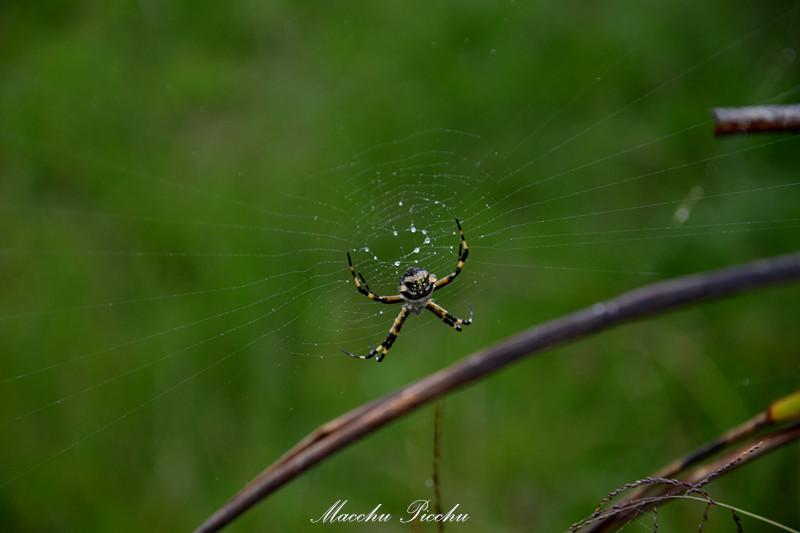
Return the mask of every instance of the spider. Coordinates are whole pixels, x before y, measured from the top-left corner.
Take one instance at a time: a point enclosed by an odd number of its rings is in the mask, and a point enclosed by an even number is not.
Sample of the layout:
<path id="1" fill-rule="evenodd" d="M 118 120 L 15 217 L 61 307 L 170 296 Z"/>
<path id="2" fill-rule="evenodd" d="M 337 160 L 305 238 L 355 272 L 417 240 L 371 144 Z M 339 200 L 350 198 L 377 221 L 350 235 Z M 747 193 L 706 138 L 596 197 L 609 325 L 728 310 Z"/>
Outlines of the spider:
<path id="1" fill-rule="evenodd" d="M 356 275 L 349 252 L 347 253 L 349 268 L 359 292 L 373 300 L 386 304 L 404 303 L 403 307 L 393 324 L 387 337 L 377 349 L 372 344 L 370 352 L 366 355 L 356 355 L 342 349 L 345 354 L 361 359 L 369 359 L 376 356 L 378 362 L 382 361 L 397 338 L 401 328 L 411 312 L 419 316 L 426 308 L 447 324 L 458 331 L 462 330 L 461 326 L 471 324 L 473 316 L 472 307 L 470 303 L 470 319 L 464 320 L 456 317 L 434 302 L 431 297 L 433 292 L 451 283 L 459 274 L 468 256 L 468 249 L 464 234 L 457 218 L 456 222 L 461 238 L 458 261 L 455 271 L 437 282 L 436 276 L 423 269 L 415 267 L 408 268 L 401 278 L 398 286 L 399 296 L 379 296 L 371 290 L 360 272 Z"/>

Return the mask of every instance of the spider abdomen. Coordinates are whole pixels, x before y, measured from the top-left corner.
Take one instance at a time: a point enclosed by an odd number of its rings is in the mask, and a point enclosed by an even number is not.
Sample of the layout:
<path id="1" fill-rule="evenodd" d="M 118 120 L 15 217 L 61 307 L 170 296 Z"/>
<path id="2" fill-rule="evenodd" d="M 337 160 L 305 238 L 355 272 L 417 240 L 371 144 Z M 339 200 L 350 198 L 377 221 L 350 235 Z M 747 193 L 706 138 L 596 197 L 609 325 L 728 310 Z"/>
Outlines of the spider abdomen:
<path id="1" fill-rule="evenodd" d="M 427 305 L 431 300 L 429 297 L 425 297 L 417 300 L 405 300 L 405 304 L 408 309 L 415 314 L 418 315 L 422 314 L 425 309 L 426 309 Z"/>

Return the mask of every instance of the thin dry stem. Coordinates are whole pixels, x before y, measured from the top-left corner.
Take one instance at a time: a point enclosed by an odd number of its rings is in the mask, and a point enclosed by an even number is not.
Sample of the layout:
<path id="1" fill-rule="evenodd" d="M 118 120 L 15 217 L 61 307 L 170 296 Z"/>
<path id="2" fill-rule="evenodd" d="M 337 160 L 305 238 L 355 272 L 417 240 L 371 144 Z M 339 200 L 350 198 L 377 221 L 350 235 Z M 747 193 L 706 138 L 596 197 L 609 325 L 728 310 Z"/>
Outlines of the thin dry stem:
<path id="1" fill-rule="evenodd" d="M 295 477 L 353 442 L 421 406 L 452 391 L 491 374 L 518 360 L 540 353 L 547 349 L 623 323 L 644 318 L 686 305 L 800 278 L 800 252 L 694 275 L 658 282 L 620 295 L 604 302 L 598 302 L 584 309 L 531 328 L 489 347 L 482 349 L 454 364 L 385 396 L 372 401 L 323 425 L 305 438 L 256 478 L 202 524 L 195 532 L 202 533 L 218 531 L 248 509 Z"/>
<path id="2" fill-rule="evenodd" d="M 759 437 L 705 465 L 699 467 L 680 480 L 667 478 L 651 477 L 631 483 L 610 493 L 590 515 L 569 528 L 572 532 L 580 530 L 584 533 L 598 533 L 618 530 L 637 517 L 654 509 L 658 506 L 673 500 L 678 496 L 695 494 L 712 505 L 718 505 L 707 493 L 705 486 L 718 477 L 742 466 L 778 448 L 800 439 L 800 423 L 794 423 L 783 429 L 775 429 L 772 433 Z M 619 495 L 629 489 L 633 489 L 627 497 L 616 501 L 613 506 L 604 507 Z M 736 521 L 739 516 L 733 510 Z"/>
<path id="3" fill-rule="evenodd" d="M 771 132 L 795 132 L 800 131 L 800 103 L 790 105 L 754 106 L 731 108 L 715 108 L 711 110 L 715 123 L 715 134 L 720 135 Z"/>

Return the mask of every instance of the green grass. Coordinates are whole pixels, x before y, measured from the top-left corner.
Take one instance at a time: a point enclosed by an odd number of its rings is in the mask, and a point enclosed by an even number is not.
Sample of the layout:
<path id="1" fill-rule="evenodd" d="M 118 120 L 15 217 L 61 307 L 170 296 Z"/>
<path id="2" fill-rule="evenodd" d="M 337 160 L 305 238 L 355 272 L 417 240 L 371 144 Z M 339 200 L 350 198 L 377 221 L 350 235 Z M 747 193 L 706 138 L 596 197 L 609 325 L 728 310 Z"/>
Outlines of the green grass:
<path id="1" fill-rule="evenodd" d="M 307 6 L 299 3 L 184 4 L 50 3 L 47 8 L 17 2 L 3 7 L 0 22 L 0 376 L 0 522 L 7 531 L 171 531 L 192 529 L 285 450 L 323 422 L 521 329 L 653 280 L 797 249 L 797 145 L 795 137 L 712 138 L 709 107 L 797 101 L 797 11 L 789 1 L 763 5 L 714 2 L 653 6 L 635 4 L 390 2 Z M 602 496 L 721 433 L 797 387 L 800 290 L 787 286 L 713 303 L 615 330 L 521 364 L 449 397 L 444 406 L 441 478 L 445 508 L 458 504 L 471 520 L 450 530 L 560 531 L 590 512 Z M 243 517 L 230 531 L 325 529 L 308 523 L 340 499 L 365 512 L 377 505 L 398 517 L 413 500 L 431 497 L 433 409 L 425 409 L 385 429 L 308 473 Z M 359 353 L 386 334 L 396 309 L 379 309 L 352 290 L 344 253 L 368 244 L 384 258 L 400 259 L 414 241 L 408 233 L 392 240 L 389 227 L 415 223 L 430 230 L 440 253 L 419 258 L 440 276 L 455 266 L 447 254 L 455 215 L 462 220 L 471 251 L 463 275 L 436 300 L 459 317 L 473 304 L 476 322 L 458 336 L 429 316 L 412 317 L 384 364 L 360 363 L 339 355 L 341 347 Z M 714 484 L 711 493 L 721 501 L 798 528 L 798 452 L 791 446 Z M 425 161 L 449 161 L 464 183 L 425 177 L 375 181 L 376 166 L 428 150 Z M 395 268 L 359 250 L 354 257 L 375 291 L 393 291 Z M 672 225 L 675 209 L 696 185 L 705 191 L 689 222 L 704 229 L 638 231 Z M 450 209 L 410 215 L 396 206 L 397 195 L 447 199 Z M 684 523 L 697 523 L 698 509 L 674 504 Z M 704 531 L 731 531 L 730 522 L 712 518 Z M 582 194 L 572 193 L 634 177 L 639 178 Z M 381 531 L 409 531 L 395 520 Z M 596 217 L 569 216 L 619 209 Z"/>

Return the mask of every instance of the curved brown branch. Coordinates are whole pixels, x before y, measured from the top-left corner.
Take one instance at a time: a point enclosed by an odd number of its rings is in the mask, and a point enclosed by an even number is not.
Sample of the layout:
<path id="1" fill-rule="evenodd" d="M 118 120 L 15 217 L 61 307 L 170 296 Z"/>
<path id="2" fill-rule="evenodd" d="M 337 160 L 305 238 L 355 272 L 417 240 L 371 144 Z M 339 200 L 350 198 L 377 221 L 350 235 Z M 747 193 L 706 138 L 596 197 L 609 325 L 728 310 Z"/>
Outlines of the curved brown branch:
<path id="1" fill-rule="evenodd" d="M 195 532 L 202 533 L 218 531 L 256 503 L 314 465 L 360 438 L 438 397 L 488 375 L 519 359 L 540 353 L 546 349 L 620 324 L 650 316 L 689 304 L 800 278 L 800 252 L 694 275 L 658 282 L 626 293 L 529 329 L 477 352 L 433 374 L 355 409 L 319 427 L 263 472 L 202 524 Z"/>
<path id="2" fill-rule="evenodd" d="M 749 420 L 727 431 L 714 440 L 697 449 L 688 455 L 667 465 L 653 475 L 652 477 L 672 478 L 689 468 L 698 464 L 736 442 L 752 436 L 758 432 L 791 420 L 800 419 L 800 411 L 798 407 L 800 403 L 800 389 L 793 393 L 771 403 L 769 407 Z"/>
<path id="3" fill-rule="evenodd" d="M 771 403 L 768 408 L 745 422 L 727 431 L 715 439 L 683 457 L 674 461 L 642 481 L 627 486 L 626 498 L 616 499 L 617 491 L 609 498 L 589 517 L 573 525 L 570 531 L 581 531 L 585 533 L 596 533 L 619 530 L 635 518 L 666 502 L 687 488 L 699 489 L 713 478 L 742 466 L 752 460 L 800 438 L 800 389 Z M 731 447 L 750 438 L 750 443 L 731 451 Z M 726 449 L 728 452 L 705 464 L 700 464 Z M 694 470 L 677 479 L 677 475 L 693 466 Z M 614 499 L 614 507 L 601 508 Z M 769 432 L 758 437 L 757 433 L 768 428 Z M 677 483 L 663 483 L 658 480 L 669 480 Z"/>
<path id="4" fill-rule="evenodd" d="M 647 484 L 633 483 L 636 489 L 625 498 L 616 501 L 612 507 L 596 511 L 591 517 L 573 525 L 569 531 L 587 533 L 604 533 L 610 531 L 618 531 L 637 517 L 657 507 L 674 500 L 674 496 L 702 490 L 705 485 L 713 479 L 723 474 L 741 467 L 756 459 L 784 446 L 800 439 L 800 423 L 795 423 L 783 428 L 777 428 L 773 432 L 753 439 L 734 450 L 729 451 L 715 460 L 692 471 L 677 481 L 656 475 L 646 478 Z"/>
<path id="5" fill-rule="evenodd" d="M 800 103 L 791 105 L 753 106 L 730 108 L 715 108 L 711 110 L 715 123 L 715 134 L 720 135 L 767 132 L 800 131 Z"/>

